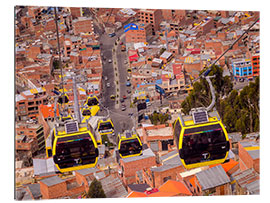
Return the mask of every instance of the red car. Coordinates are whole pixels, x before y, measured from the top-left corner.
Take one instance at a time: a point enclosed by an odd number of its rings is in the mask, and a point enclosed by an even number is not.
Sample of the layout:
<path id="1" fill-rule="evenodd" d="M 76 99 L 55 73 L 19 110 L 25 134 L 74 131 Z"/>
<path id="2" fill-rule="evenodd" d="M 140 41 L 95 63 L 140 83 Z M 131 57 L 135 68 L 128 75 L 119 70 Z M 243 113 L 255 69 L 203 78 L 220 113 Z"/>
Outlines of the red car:
<path id="1" fill-rule="evenodd" d="M 127 99 L 127 96 L 125 95 L 123 95 L 123 99 Z"/>
<path id="2" fill-rule="evenodd" d="M 120 45 L 123 45 L 123 42 L 120 42 Z"/>

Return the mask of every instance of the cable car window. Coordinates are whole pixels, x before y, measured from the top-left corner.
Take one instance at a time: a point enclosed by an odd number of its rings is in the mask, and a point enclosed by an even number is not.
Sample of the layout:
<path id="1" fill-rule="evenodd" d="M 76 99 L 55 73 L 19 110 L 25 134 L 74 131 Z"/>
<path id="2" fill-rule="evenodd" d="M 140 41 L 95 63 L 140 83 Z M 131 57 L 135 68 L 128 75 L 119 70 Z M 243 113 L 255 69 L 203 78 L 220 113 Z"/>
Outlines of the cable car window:
<path id="1" fill-rule="evenodd" d="M 64 168 L 73 167 L 77 165 L 81 165 L 90 164 L 94 163 L 96 159 L 96 150 L 93 142 L 90 137 L 91 136 L 87 133 L 85 134 L 84 134 L 73 136 L 63 138 L 59 138 L 57 143 L 56 150 L 56 154 L 54 158 L 54 160 L 59 166 L 59 168 Z"/>
<path id="2" fill-rule="evenodd" d="M 177 120 L 174 127 L 174 137 L 176 141 L 176 145 L 178 146 L 179 142 L 179 138 L 181 131 L 181 125 L 179 121 L 180 120 Z"/>
<path id="3" fill-rule="evenodd" d="M 91 116 L 91 111 L 89 109 L 85 109 L 82 111 L 82 115 L 85 116 Z"/>
<path id="4" fill-rule="evenodd" d="M 131 139 L 127 140 L 121 141 L 119 153 L 123 156 L 125 156 L 133 154 L 137 154 L 141 152 L 142 148 L 138 140 L 136 139 Z"/>
<path id="5" fill-rule="evenodd" d="M 99 131 L 107 130 L 112 129 L 113 129 L 113 127 L 111 123 L 109 122 L 102 122 L 101 124 L 100 122 Z"/>
<path id="6" fill-rule="evenodd" d="M 93 98 L 89 98 L 87 101 L 87 105 L 89 106 L 93 106 L 98 105 L 98 101 L 95 97 Z"/>
<path id="7" fill-rule="evenodd" d="M 185 160 L 186 164 L 189 164 L 218 159 L 223 159 L 226 155 L 227 150 L 228 152 L 227 142 L 223 130 L 219 124 L 215 124 L 217 125 L 206 126 L 189 129 L 185 130 L 183 138 L 183 141 L 181 153 L 181 157 Z"/>

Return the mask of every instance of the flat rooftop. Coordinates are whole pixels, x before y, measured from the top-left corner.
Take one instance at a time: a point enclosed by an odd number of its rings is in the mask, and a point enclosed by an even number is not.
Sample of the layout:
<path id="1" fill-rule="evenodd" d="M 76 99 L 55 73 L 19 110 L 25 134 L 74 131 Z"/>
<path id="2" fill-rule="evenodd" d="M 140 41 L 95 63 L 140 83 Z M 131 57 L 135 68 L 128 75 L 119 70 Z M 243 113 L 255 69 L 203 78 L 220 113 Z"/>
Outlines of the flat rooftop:
<path id="1" fill-rule="evenodd" d="M 156 129 L 146 130 L 148 136 L 171 136 L 173 135 L 173 131 L 172 127 L 166 127 L 164 128 L 160 128 Z"/>

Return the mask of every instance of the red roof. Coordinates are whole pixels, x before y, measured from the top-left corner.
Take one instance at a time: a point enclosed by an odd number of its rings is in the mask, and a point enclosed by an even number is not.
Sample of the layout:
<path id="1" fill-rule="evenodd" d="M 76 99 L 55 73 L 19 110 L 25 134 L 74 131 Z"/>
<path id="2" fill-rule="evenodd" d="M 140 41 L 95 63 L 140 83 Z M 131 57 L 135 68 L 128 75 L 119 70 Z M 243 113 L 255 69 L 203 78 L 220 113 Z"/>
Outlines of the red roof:
<path id="1" fill-rule="evenodd" d="M 230 161 L 226 163 L 220 164 L 216 164 L 209 166 L 210 168 L 214 167 L 218 165 L 221 165 L 223 168 L 225 172 L 227 172 L 233 168 L 238 164 L 240 164 L 238 162 L 232 159 L 230 159 Z"/>
<path id="2" fill-rule="evenodd" d="M 54 117 L 54 104 L 50 105 L 45 105 L 41 104 L 39 107 L 42 114 L 44 118 L 53 117 Z M 59 111 L 58 107 L 56 111 L 57 115 L 58 117 L 59 115 Z"/>
<path id="3" fill-rule="evenodd" d="M 145 193 L 133 191 L 126 197 L 128 198 L 141 197 L 147 197 L 147 195 Z"/>
<path id="4" fill-rule="evenodd" d="M 168 181 L 164 183 L 164 184 L 159 187 L 160 192 L 172 193 L 176 193 L 174 194 L 177 195 L 182 194 L 191 196 L 192 194 L 183 182 L 176 181 L 172 180 L 168 180 Z"/>

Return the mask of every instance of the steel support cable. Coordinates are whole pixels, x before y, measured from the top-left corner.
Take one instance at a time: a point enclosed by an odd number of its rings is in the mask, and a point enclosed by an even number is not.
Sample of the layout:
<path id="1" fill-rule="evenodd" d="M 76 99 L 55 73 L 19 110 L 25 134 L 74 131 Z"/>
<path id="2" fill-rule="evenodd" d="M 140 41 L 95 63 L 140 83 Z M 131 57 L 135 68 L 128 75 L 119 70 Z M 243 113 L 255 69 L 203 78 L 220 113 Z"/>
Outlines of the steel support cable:
<path id="1" fill-rule="evenodd" d="M 226 53 L 233 48 L 233 47 L 244 35 L 248 33 L 251 28 L 258 22 L 260 18 L 257 19 L 249 26 L 247 30 L 245 30 L 243 34 L 234 41 L 233 44 L 231 44 L 229 48 L 222 53 L 210 66 L 207 70 L 204 71 L 198 78 L 194 79 L 191 83 L 193 83 L 200 79 L 201 77 L 206 76 L 208 75 L 212 68 Z"/>
<path id="2" fill-rule="evenodd" d="M 63 71 L 61 57 L 60 42 L 59 37 L 58 22 L 57 16 L 56 7 L 54 7 L 55 19 L 56 30 L 57 42 L 58 49 L 59 61 L 59 65 L 61 73 L 61 81 L 62 85 L 61 85 L 63 93 L 62 91 L 62 98 L 64 102 L 65 95 L 64 86 Z"/>

